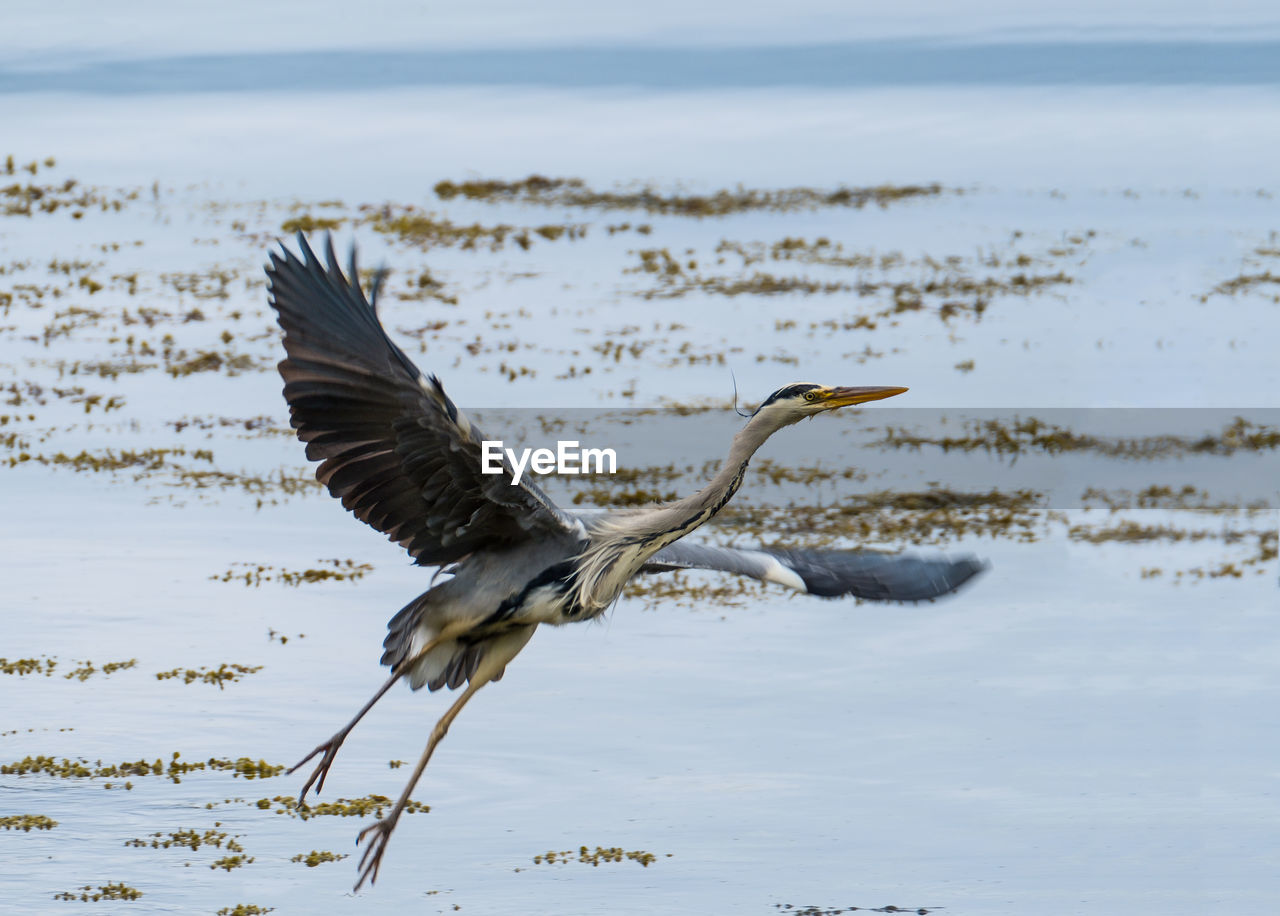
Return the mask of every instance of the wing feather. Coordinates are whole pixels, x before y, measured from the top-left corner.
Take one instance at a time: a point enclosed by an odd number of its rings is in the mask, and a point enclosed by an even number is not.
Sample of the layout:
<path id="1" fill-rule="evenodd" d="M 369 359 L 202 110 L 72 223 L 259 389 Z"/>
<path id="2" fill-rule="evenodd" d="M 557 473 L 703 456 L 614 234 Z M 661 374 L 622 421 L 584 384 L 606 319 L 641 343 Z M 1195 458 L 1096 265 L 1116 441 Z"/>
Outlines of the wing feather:
<path id="1" fill-rule="evenodd" d="M 910 554 L 891 554 L 859 550 L 835 551 L 770 548 L 747 550 L 711 546 L 679 541 L 658 552 L 640 571 L 651 573 L 687 568 L 700 568 L 730 572 L 784 585 L 800 592 L 827 598 L 852 596 L 868 600 L 899 601 L 929 600 L 954 592 L 986 569 L 989 565 L 973 556 L 947 557 L 923 557 Z"/>
<path id="2" fill-rule="evenodd" d="M 481 441 L 485 438 L 456 407 L 437 378 L 424 376 L 384 332 L 374 308 L 360 288 L 353 250 L 348 276 L 338 267 L 331 240 L 326 243 L 326 264 L 322 264 L 303 236 L 298 236 L 299 257 L 283 246 L 267 268 L 271 304 L 284 331 L 285 358 L 279 365 L 293 426 L 311 461 L 320 462 L 315 476 L 355 516 L 404 546 L 420 565 L 455 562 L 478 548 L 514 544 L 536 535 L 564 535 L 575 530 L 574 518 L 561 510 L 531 482 L 513 485 L 509 468 L 496 475 L 481 475 Z"/>

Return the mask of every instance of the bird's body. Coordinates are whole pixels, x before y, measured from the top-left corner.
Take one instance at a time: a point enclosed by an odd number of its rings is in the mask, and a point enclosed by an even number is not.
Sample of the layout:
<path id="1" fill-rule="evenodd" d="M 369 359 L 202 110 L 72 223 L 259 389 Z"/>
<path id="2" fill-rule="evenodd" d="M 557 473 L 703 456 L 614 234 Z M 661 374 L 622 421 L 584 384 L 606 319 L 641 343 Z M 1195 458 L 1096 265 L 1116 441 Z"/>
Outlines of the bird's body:
<path id="1" fill-rule="evenodd" d="M 464 689 L 436 726 L 409 784 L 390 816 L 364 830 L 373 839 L 362 860 L 360 882 L 375 878 L 388 837 L 436 746 L 462 707 L 486 682 L 498 680 L 540 624 L 558 625 L 599 618 L 635 576 L 688 568 L 716 569 L 748 576 L 821 597 L 855 596 L 872 600 L 924 601 L 955 590 L 985 567 L 974 558 L 925 558 L 869 552 L 718 548 L 680 540 L 716 515 L 741 487 L 753 453 L 777 430 L 819 412 L 900 394 L 904 388 L 830 388 L 809 384 L 788 385 L 766 399 L 736 436 L 717 474 L 697 493 L 673 503 L 582 517 L 560 509 L 532 482 L 517 479 L 508 465 L 498 474 L 481 473 L 481 432 L 448 396 L 437 377 L 424 375 L 387 336 L 359 286 L 354 261 L 344 277 L 329 245 L 325 266 L 300 236 L 301 260 L 288 252 L 271 256 L 270 293 L 282 327 L 287 358 L 279 365 L 293 424 L 311 459 L 321 462 L 316 476 L 355 516 L 404 546 L 418 564 L 440 566 L 447 576 L 398 612 L 390 621 L 382 659 L 393 675 L 353 720 L 299 764 L 324 754 L 301 796 L 318 780 L 318 792 L 340 744 L 366 711 L 398 680 L 407 677 L 412 687 Z"/>

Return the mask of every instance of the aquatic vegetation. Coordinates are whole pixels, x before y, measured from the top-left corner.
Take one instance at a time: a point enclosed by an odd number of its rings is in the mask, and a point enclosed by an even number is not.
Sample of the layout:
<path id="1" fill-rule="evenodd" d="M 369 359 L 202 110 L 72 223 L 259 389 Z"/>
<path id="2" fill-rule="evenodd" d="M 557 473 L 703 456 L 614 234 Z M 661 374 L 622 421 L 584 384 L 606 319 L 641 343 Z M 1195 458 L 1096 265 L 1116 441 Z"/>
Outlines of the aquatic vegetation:
<path id="1" fill-rule="evenodd" d="M 576 240 L 585 236 L 588 227 L 580 224 L 546 225 L 534 227 L 519 227 L 507 224 L 485 225 L 478 223 L 459 225 L 444 217 L 424 212 L 413 206 L 368 208 L 365 221 L 376 231 L 389 235 L 402 243 L 424 248 L 457 246 L 463 250 L 475 250 L 483 247 L 491 251 L 501 250 L 509 240 L 526 250 L 532 246 L 532 235 L 551 241 L 561 239 Z"/>
<path id="2" fill-rule="evenodd" d="M 223 857 L 210 864 L 209 867 L 214 870 L 221 868 L 228 872 L 232 871 L 233 869 L 242 867 L 255 861 L 254 857 L 246 856 L 243 854 L 235 854 Z"/>
<path id="3" fill-rule="evenodd" d="M 0 765 L 0 775 L 26 775 L 41 774 L 65 779 L 161 776 L 175 783 L 181 782 L 181 777 L 196 771 L 228 771 L 234 776 L 249 779 L 274 777 L 284 771 L 286 767 L 244 757 L 233 760 L 226 758 L 212 758 L 202 761 L 181 761 L 179 752 L 174 752 L 167 764 L 163 759 L 130 761 L 118 764 L 104 764 L 101 759 L 91 762 L 85 758 L 59 760 L 45 755 L 30 756 L 10 764 Z M 127 782 L 123 788 L 133 788 Z"/>
<path id="4" fill-rule="evenodd" d="M 58 825 L 58 822 L 44 815 L 36 815 L 26 814 L 24 815 L 8 815 L 0 816 L 0 828 L 7 830 L 21 830 L 28 833 L 32 830 L 50 830 Z"/>
<path id="5" fill-rule="evenodd" d="M 657 855 L 641 850 L 626 851 L 619 847 L 608 848 L 596 846 L 594 852 L 584 845 L 577 850 L 551 851 L 532 857 L 535 864 L 561 864 L 573 861 L 598 867 L 601 863 L 634 861 L 646 868 L 658 859 Z M 670 858 L 671 854 L 665 856 Z"/>
<path id="6" fill-rule="evenodd" d="M 210 576 L 210 580 L 224 582 L 241 582 L 250 587 L 258 587 L 264 582 L 275 581 L 287 586 L 297 586 L 328 581 L 357 581 L 373 571 L 373 565 L 335 558 L 318 562 L 329 564 L 333 568 L 310 568 L 300 571 L 280 569 L 263 564 L 233 563 L 234 568 L 219 575 Z"/>
<path id="7" fill-rule="evenodd" d="M 1240 293 L 1251 292 L 1261 287 L 1271 287 L 1280 285 L 1280 275 L 1273 274 L 1270 270 L 1261 273 L 1249 274 L 1241 274 L 1220 283 L 1200 298 L 1203 303 L 1211 296 L 1215 295 L 1234 296 Z M 1280 291 L 1272 297 L 1280 302 Z"/>
<path id="8" fill-rule="evenodd" d="M 290 859 L 291 862 L 304 864 L 308 867 L 313 868 L 323 863 L 340 861 L 348 857 L 348 854 L 337 854 L 327 850 L 321 851 L 314 850 L 305 854 L 297 854 Z"/>
<path id="9" fill-rule="evenodd" d="M 200 300 L 225 300 L 230 298 L 230 286 L 239 276 L 238 272 L 217 268 L 210 268 L 204 271 L 177 273 L 162 273 L 159 278 L 161 282 L 179 294 L 179 298 L 187 296 Z M 206 320 L 204 314 L 198 310 L 183 313 L 181 320 L 185 322 Z"/>
<path id="10" fill-rule="evenodd" d="M 490 179 L 458 182 L 446 180 L 437 183 L 433 189 L 439 198 L 446 201 L 459 197 L 474 201 L 491 202 L 497 201 L 606 210 L 640 210 L 653 214 L 693 217 L 717 217 L 744 211 L 769 211 L 780 212 L 835 207 L 861 208 L 871 203 L 883 207 L 892 203 L 914 198 L 939 196 L 943 190 L 940 185 L 885 185 L 870 187 L 839 187 L 832 189 L 801 187 L 774 189 L 750 189 L 742 186 L 701 194 L 660 191 L 650 186 L 629 190 L 600 191 L 592 189 L 579 178 L 548 178 L 533 174 L 523 180 L 507 181 Z"/>
<path id="11" fill-rule="evenodd" d="M 204 372 L 224 372 L 229 375 L 234 375 L 248 371 L 255 371 L 271 367 L 271 363 L 248 354 L 240 353 L 220 353 L 213 351 L 199 351 L 194 354 L 189 354 L 184 351 L 176 351 L 171 358 L 166 358 L 165 370 L 170 375 L 176 378 Z"/>
<path id="12" fill-rule="evenodd" d="M 853 906 L 826 908 L 815 906 L 798 906 L 790 904 L 775 904 L 775 908 L 791 916 L 837 916 L 841 914 L 858 912 L 896 914 L 915 914 L 915 916 L 925 916 L 940 907 L 901 907 L 894 905 L 889 905 L 878 907 L 865 907 Z"/>
<path id="13" fill-rule="evenodd" d="M 47 677 L 52 675 L 53 670 L 57 664 L 57 659 L 43 657 L 37 658 L 27 658 L 12 660 L 0 657 L 0 673 L 23 676 L 30 674 L 42 674 Z"/>
<path id="14" fill-rule="evenodd" d="M 30 674 L 42 674 L 47 677 L 52 675 L 59 662 L 55 658 L 43 656 L 39 658 L 28 658 L 12 660 L 0 657 L 0 673 L 23 676 Z M 87 660 L 75 663 L 78 666 L 63 676 L 67 679 L 75 678 L 84 681 L 100 670 L 106 676 L 121 670 L 127 670 L 137 665 L 137 658 L 129 660 L 104 664 L 101 669 L 96 668 L 92 662 Z"/>
<path id="15" fill-rule="evenodd" d="M 334 217 L 317 217 L 310 214 L 288 218 L 281 224 L 281 231 L 290 234 L 299 232 L 308 233 L 319 231 L 329 231 L 340 228 L 344 223 L 345 219 Z"/>
<path id="16" fill-rule="evenodd" d="M 62 452 L 51 455 L 21 453 L 8 459 L 10 467 L 30 461 L 40 464 L 82 472 L 114 472 L 124 470 L 136 470 L 142 473 L 153 472 L 165 467 L 170 458 L 189 455 L 184 448 L 144 448 L 117 450 L 108 449 L 93 453 L 83 450 L 73 456 Z M 212 461 L 212 453 L 197 451 L 190 456 L 198 460 Z"/>
<path id="17" fill-rule="evenodd" d="M 58 900 L 90 902 L 97 902 L 103 900 L 137 900 L 143 896 L 142 892 L 121 882 L 94 887 L 88 884 L 71 891 L 65 891 L 54 895 L 53 899 Z"/>
<path id="18" fill-rule="evenodd" d="M 164 672 L 160 672 L 155 675 L 157 680 L 181 678 L 186 685 L 199 681 L 216 685 L 223 690 L 226 683 L 238 681 L 245 675 L 255 673 L 261 670 L 262 666 L 253 666 L 223 663 L 216 670 L 203 667 L 196 669 L 187 669 L 177 668 Z"/>
<path id="19" fill-rule="evenodd" d="M 678 605 L 689 607 L 721 609 L 735 607 L 743 607 L 767 598 L 769 585 L 750 578 L 699 570 L 696 575 L 681 570 L 665 575 L 638 577 L 627 584 L 623 594 L 628 598 L 641 600 L 645 610 L 656 610 L 664 606 Z"/>
<path id="20" fill-rule="evenodd" d="M 319 816 L 363 817 L 372 816 L 377 819 L 382 819 L 384 810 L 388 809 L 395 803 L 389 798 L 375 793 L 363 797 L 352 799 L 339 798 L 335 801 L 312 804 L 305 802 L 299 803 L 296 797 L 283 795 L 261 799 L 251 804 L 261 810 L 268 810 L 305 820 Z M 431 808 L 423 803 L 410 800 L 404 809 L 404 813 L 428 812 Z"/>
<path id="21" fill-rule="evenodd" d="M 1111 525 L 1099 526 L 1075 525 L 1069 527 L 1067 535 L 1073 541 L 1096 544 L 1119 543 L 1123 544 L 1220 542 L 1227 546 L 1242 545 L 1251 548 L 1252 552 L 1237 560 L 1223 561 L 1214 566 L 1198 566 L 1174 572 L 1175 578 L 1189 577 L 1195 579 L 1243 578 L 1247 570 L 1252 569 L 1256 575 L 1266 574 L 1270 564 L 1277 560 L 1280 532 L 1274 529 L 1190 529 L 1168 524 L 1145 524 L 1132 520 L 1123 520 Z M 1143 579 L 1155 578 L 1163 574 L 1162 569 L 1148 567 L 1143 570 Z"/>
<path id="22" fill-rule="evenodd" d="M 78 663 L 78 667 L 63 676 L 67 679 L 76 678 L 81 681 L 85 681 L 98 671 L 90 660 Z M 104 664 L 101 670 L 104 675 L 109 675 L 121 670 L 127 670 L 137 666 L 139 660 L 135 659 Z"/>
<path id="23" fill-rule="evenodd" d="M 279 424 L 279 418 L 264 414 L 247 418 L 229 417 L 201 417 L 187 416 L 177 420 L 166 421 L 165 425 L 177 432 L 183 432 L 187 430 L 210 432 L 226 430 L 241 434 L 241 438 L 251 438 L 275 436 L 292 437 L 296 434 L 293 430 Z"/>
<path id="24" fill-rule="evenodd" d="M 202 832 L 191 829 L 180 829 L 175 831 L 154 833 L 145 839 L 134 839 L 126 841 L 124 845 L 130 847 L 163 849 L 179 847 L 196 851 L 202 846 L 209 846 L 220 849 L 224 848 L 230 852 L 244 852 L 243 848 L 237 841 L 240 835 L 231 836 L 224 831 L 218 830 L 220 823 L 215 823 L 214 828 L 207 829 Z"/>
<path id="25" fill-rule="evenodd" d="M 624 274 L 649 275 L 657 285 L 635 292 L 644 299 L 676 298 L 695 293 L 724 296 L 789 294 L 822 295 L 853 293 L 859 297 L 886 300 L 890 303 L 871 314 L 860 315 L 844 323 L 830 319 L 810 324 L 811 329 L 875 329 L 877 322 L 908 312 L 929 311 L 946 320 L 967 313 L 979 318 L 997 296 L 1027 296 L 1054 287 L 1073 283 L 1075 279 L 1061 271 L 1037 275 L 1022 270 L 1002 276 L 988 271 L 1008 265 L 992 255 L 975 262 L 954 256 L 940 260 L 926 257 L 909 264 L 900 255 L 846 254 L 841 247 L 823 239 L 811 244 L 802 239 L 789 238 L 772 244 L 721 241 L 715 250 L 718 265 L 725 265 L 725 254 L 738 254 L 743 270 L 766 259 L 802 263 L 828 268 L 856 268 L 855 279 L 821 279 L 812 277 L 779 275 L 757 269 L 733 275 L 703 273 L 692 248 L 677 257 L 667 247 L 636 250 L 640 265 L 623 269 Z M 897 279 L 893 274 L 908 266 L 925 278 Z M 878 269 L 884 279 L 870 280 L 865 273 Z M 1013 264 L 1031 263 L 1029 256 L 1014 258 Z M 796 327 L 794 321 L 777 327 L 778 331 Z"/>
<path id="26" fill-rule="evenodd" d="M 30 162 L 19 167 L 13 167 L 12 155 L 5 159 L 4 175 L 13 176 L 20 170 L 28 172 L 31 178 L 0 186 L 0 217 L 9 216 L 31 217 L 43 214 L 52 214 L 63 209 L 70 209 L 73 219 L 82 219 L 88 211 L 119 212 L 128 203 L 139 198 L 140 192 L 136 189 L 110 192 L 82 185 L 73 177 L 54 183 L 37 183 L 36 178 L 41 169 L 50 170 L 56 168 L 56 160 L 52 157 Z"/>
<path id="27" fill-rule="evenodd" d="M 1099 505 L 1104 506 L 1112 513 L 1133 509 L 1159 509 L 1217 515 L 1255 515 L 1271 511 L 1273 507 L 1266 500 L 1256 500 L 1246 503 L 1214 501 L 1208 492 L 1188 483 L 1179 489 L 1166 485 L 1152 485 L 1137 491 L 1124 489 L 1112 490 L 1091 487 L 1082 494 L 1082 504 L 1087 508 Z"/>
<path id="28" fill-rule="evenodd" d="M 450 305 L 458 305 L 458 297 L 445 293 L 445 284 L 433 275 L 429 269 L 422 269 L 406 288 L 396 292 L 396 297 L 401 300 L 434 300 Z M 427 334 L 442 330 L 448 323 L 443 321 L 435 321 L 420 328 L 412 335 L 421 338 Z"/>
<path id="29" fill-rule="evenodd" d="M 1090 452 L 1114 458 L 1150 459 L 1192 454 L 1231 455 L 1240 452 L 1262 452 L 1280 449 L 1280 430 L 1237 417 L 1217 433 L 1208 433 L 1193 437 L 1170 435 L 1131 438 L 1098 436 L 1077 433 L 1033 417 L 1028 419 L 971 421 L 965 425 L 965 434 L 957 436 L 922 436 L 887 426 L 885 436 L 874 444 L 886 448 L 917 450 L 927 445 L 944 451 L 983 452 L 1010 455 L 1038 452 L 1053 454 L 1072 452 Z"/>
<path id="30" fill-rule="evenodd" d="M 0 267 L 0 338 L 7 346 L 0 396 L 0 459 L 33 487 L 84 489 L 58 472 L 105 472 L 119 497 L 187 502 L 200 513 L 219 500 L 237 510 L 321 491 L 310 473 L 272 456 L 280 438 L 295 436 L 283 409 L 246 405 L 243 393 L 274 371 L 279 335 L 264 315 L 258 252 L 284 231 L 378 233 L 390 267 L 381 304 L 397 342 L 429 351 L 425 366 L 480 378 L 479 402 L 491 396 L 495 381 L 539 378 L 556 399 L 569 390 L 660 405 L 663 393 L 692 400 L 671 410 L 693 418 L 728 399 L 698 395 L 728 389 L 728 366 L 806 379 L 815 364 L 838 356 L 855 381 L 858 363 L 896 353 L 937 359 L 929 381 L 987 385 L 1019 363 L 1008 355 L 1053 343 L 1053 332 L 1123 293 L 1102 280 L 1126 254 L 1110 222 L 1105 251 L 1084 228 L 1063 230 L 1036 213 L 1023 240 L 962 216 L 972 235 L 904 231 L 903 216 L 938 214 L 950 190 L 926 185 L 899 195 L 841 194 L 839 188 L 761 190 L 601 185 L 556 178 L 442 183 L 438 201 L 359 207 L 316 201 L 217 202 L 207 210 L 159 200 L 165 245 L 140 251 L 132 238 L 152 215 L 122 193 L 64 181 L 62 174 L 10 162 L 0 185 L 0 215 L 95 230 L 35 255 L 21 232 Z M 1110 488 L 1115 477 L 1101 460 L 1081 503 L 1093 513 L 1060 515 L 1042 492 L 914 486 L 914 492 L 847 495 L 866 475 L 841 463 L 825 467 L 803 462 L 753 461 L 748 496 L 704 532 L 713 543 L 826 547 L 945 545 L 986 553 L 973 539 L 998 538 L 1001 557 L 1021 542 L 1048 538 L 1077 554 L 1102 554 L 1157 601 L 1166 589 L 1190 589 L 1218 610 L 1251 587 L 1276 583 L 1275 501 L 1227 498 L 1198 483 Z M 1203 436 L 1093 436 L 1047 414 L 917 429 L 898 421 L 877 447 L 966 455 L 1081 454 L 1106 459 L 1275 454 L 1280 424 L 1213 421 Z M 265 830 L 270 816 L 384 818 L 394 800 L 372 795 L 298 807 L 294 799 L 228 797 L 193 805 L 207 820 L 199 826 L 152 823 L 106 839 L 166 860 L 230 872 L 261 856 L 313 867 L 347 857 L 328 850 L 258 849 L 255 828 L 208 825 L 224 805 Z M 161 780 L 203 779 L 205 800 L 246 785 L 225 778 L 277 779 L 284 768 L 251 758 L 134 760 L 141 748 L 80 748 L 60 734 L 45 748 L 70 755 L 17 759 L 40 729 L 21 724 L 0 769 L 11 789 L 40 793 L 55 787 L 127 790 Z M 782 588 L 702 570 L 642 578 L 627 590 L 634 606 L 724 614 L 785 599 Z M 1276 240 L 1214 262 L 1228 266 L 1188 289 L 1163 288 L 1148 317 L 1199 297 L 1261 315 L 1280 288 Z M 627 507 L 685 496 L 715 468 L 695 462 L 634 467 L 568 487 L 576 506 Z M 172 685 L 145 687 L 155 666 L 43 656 L 16 641 L 8 650 L 37 656 L 0 658 L 0 673 L 27 678 L 13 690 L 86 690 L 36 677 L 94 681 L 132 669 L 123 680 L 175 701 Z M 208 578 L 238 587 L 360 581 L 373 566 L 335 558 L 290 568 L 230 558 Z M 67 832 L 31 800 L 16 803 L 0 822 L 14 843 L 63 838 Z M 662 855 L 585 845 L 538 856 L 537 867 L 636 861 L 644 868 Z M 251 675 L 256 666 L 211 665 L 160 672 L 159 680 L 224 684 Z M 814 916 L 856 911 L 905 912 L 910 908 L 778 906 L 779 911 Z M 280 616 L 268 642 L 298 647 L 300 624 Z M 64 899 L 105 901 L 123 885 L 75 888 Z M 218 911 L 227 916 L 256 916 L 272 908 L 243 902 Z M 912 202 L 886 220 L 855 208 Z M 679 366 L 669 384 L 649 385 L 644 372 Z M 573 419 L 538 417 L 547 433 L 573 429 Z M 237 637 L 244 646 L 262 638 L 261 617 Z M 849 208 L 773 220 L 764 213 Z M 1241 359 L 1257 358 L 1258 341 L 1241 341 Z M 406 760 L 372 760 L 404 772 Z M 519 211 L 509 205 L 574 209 Z"/>
<path id="31" fill-rule="evenodd" d="M 233 907 L 224 907 L 216 911 L 216 916 L 264 916 L 268 913 L 274 911 L 275 907 L 265 907 L 253 904 L 238 904 Z"/>

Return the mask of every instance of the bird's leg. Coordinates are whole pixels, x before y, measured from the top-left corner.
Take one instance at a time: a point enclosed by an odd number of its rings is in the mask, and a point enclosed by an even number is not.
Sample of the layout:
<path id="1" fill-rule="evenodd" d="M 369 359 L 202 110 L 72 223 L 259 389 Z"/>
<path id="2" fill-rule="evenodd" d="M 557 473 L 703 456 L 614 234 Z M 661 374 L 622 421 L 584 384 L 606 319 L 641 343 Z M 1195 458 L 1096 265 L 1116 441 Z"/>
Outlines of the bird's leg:
<path id="1" fill-rule="evenodd" d="M 358 891 L 367 878 L 371 885 L 376 881 L 380 863 L 390 836 L 414 789 L 429 762 L 436 747 L 448 731 L 451 724 L 465 705 L 486 683 L 501 676 L 506 666 L 521 650 L 533 634 L 536 626 L 519 626 L 511 629 L 490 641 L 476 670 L 472 675 L 467 687 L 434 726 L 425 749 L 406 786 L 387 817 L 372 824 L 361 831 L 357 839 L 358 844 L 370 835 L 370 842 L 360 861 L 360 874 L 354 890 Z"/>
<path id="2" fill-rule="evenodd" d="M 317 796 L 322 790 L 327 774 L 335 759 L 338 751 L 349 734 L 363 717 L 402 676 L 409 671 L 428 653 L 445 641 L 454 637 L 452 633 L 443 633 L 428 642 L 410 658 L 395 666 L 391 675 L 375 694 L 347 724 L 327 740 L 319 745 L 285 773 L 291 774 L 318 755 L 323 754 L 319 763 L 300 791 L 298 801 L 300 806 L 314 783 Z"/>
<path id="3" fill-rule="evenodd" d="M 362 718 L 377 702 L 402 676 L 402 671 L 395 671 L 374 695 L 348 723 L 331 737 L 311 751 L 308 755 L 286 771 L 287 775 L 293 773 L 317 755 L 323 753 L 323 757 L 302 788 L 298 797 L 299 805 L 303 804 L 307 793 L 315 783 L 317 796 L 323 788 L 326 776 L 336 757 L 338 751 L 348 735 Z"/>
<path id="4" fill-rule="evenodd" d="M 412 775 L 388 816 L 384 819 L 378 820 L 361 831 L 357 839 L 357 845 L 369 835 L 373 835 L 361 859 L 359 878 L 353 889 L 358 892 L 367 878 L 371 885 L 376 882 L 379 866 L 389 838 L 417 783 L 421 777 L 436 747 L 448 731 L 450 725 L 464 706 L 477 691 L 489 681 L 490 677 L 481 678 L 474 676 L 464 691 L 434 726 L 425 749 Z"/>

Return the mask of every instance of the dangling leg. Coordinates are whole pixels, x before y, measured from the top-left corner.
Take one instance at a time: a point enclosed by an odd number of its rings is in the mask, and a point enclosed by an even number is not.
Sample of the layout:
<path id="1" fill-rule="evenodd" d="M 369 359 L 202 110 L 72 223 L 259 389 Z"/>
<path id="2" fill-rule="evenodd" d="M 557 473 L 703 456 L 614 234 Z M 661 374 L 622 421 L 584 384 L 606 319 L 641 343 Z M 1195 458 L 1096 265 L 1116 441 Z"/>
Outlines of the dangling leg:
<path id="1" fill-rule="evenodd" d="M 347 724 L 330 738 L 319 745 L 285 773 L 291 774 L 319 754 L 323 753 L 323 757 L 299 793 L 298 802 L 302 804 L 309 789 L 318 780 L 315 791 L 318 795 L 323 787 L 327 773 L 335 760 L 337 752 L 349 734 L 363 717 L 401 677 L 407 673 L 433 649 L 456 636 L 456 628 L 451 628 L 431 640 L 411 657 L 395 666 L 391 675 L 375 694 Z"/>
<path id="2" fill-rule="evenodd" d="M 417 783 L 421 777 L 435 749 L 461 710 L 480 688 L 503 672 L 506 666 L 522 649 L 533 633 L 535 626 L 522 626 L 493 640 L 464 691 L 434 726 L 425 749 L 405 788 L 386 818 L 375 822 L 362 830 L 357 839 L 357 845 L 368 835 L 373 835 L 360 861 L 360 875 L 353 889 L 358 892 L 367 878 L 371 885 L 375 883 L 381 860 L 390 836 Z"/>
<path id="3" fill-rule="evenodd" d="M 379 689 L 375 694 L 349 722 L 329 739 L 316 747 L 305 757 L 285 772 L 289 776 L 317 755 L 323 752 L 323 757 L 300 791 L 298 798 L 299 805 L 303 804 L 305 796 L 314 783 L 318 782 L 315 789 L 317 796 L 323 788 L 326 775 L 336 757 L 338 751 L 347 736 L 361 719 L 377 702 L 402 676 L 403 670 L 396 670 Z"/>

